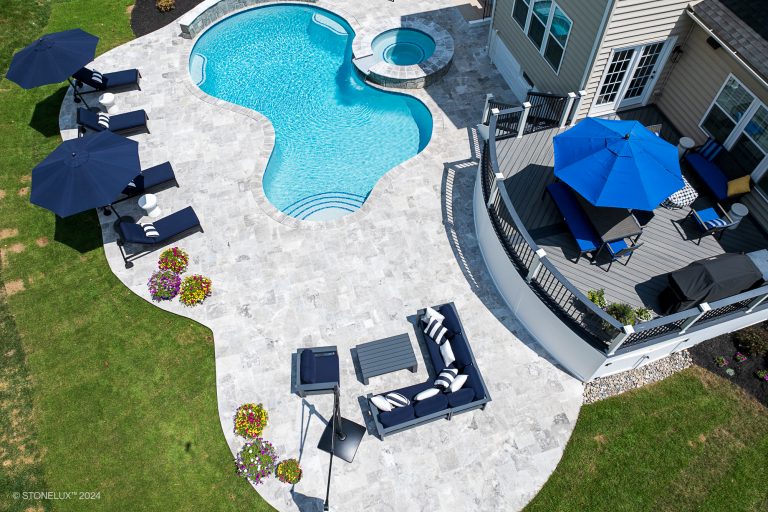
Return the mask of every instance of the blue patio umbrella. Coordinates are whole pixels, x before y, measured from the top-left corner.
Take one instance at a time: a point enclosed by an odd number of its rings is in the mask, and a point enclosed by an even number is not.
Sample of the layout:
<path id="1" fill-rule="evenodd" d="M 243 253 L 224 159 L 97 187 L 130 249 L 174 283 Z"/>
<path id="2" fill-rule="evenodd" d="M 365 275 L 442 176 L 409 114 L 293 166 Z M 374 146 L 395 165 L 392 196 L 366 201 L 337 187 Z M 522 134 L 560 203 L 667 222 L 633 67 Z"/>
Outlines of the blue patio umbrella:
<path id="1" fill-rule="evenodd" d="M 6 77 L 26 89 L 64 81 L 85 65 L 94 59 L 98 38 L 80 29 L 74 29 L 65 31 L 44 35 L 14 55 Z"/>
<path id="2" fill-rule="evenodd" d="M 684 187 L 676 148 L 635 121 L 606 120 L 595 118 L 586 118 L 574 127 L 554 138 L 555 175 L 595 206 L 614 207 L 642 210 L 652 210 L 671 194 Z"/>
<path id="3" fill-rule="evenodd" d="M 95 135 L 65 141 L 56 148 L 46 159 L 32 170 L 31 199 L 32 203 L 50 210 L 63 218 L 89 209 L 111 204 L 121 193 L 131 180 L 140 174 L 141 170 L 137 142 L 105 130 Z"/>

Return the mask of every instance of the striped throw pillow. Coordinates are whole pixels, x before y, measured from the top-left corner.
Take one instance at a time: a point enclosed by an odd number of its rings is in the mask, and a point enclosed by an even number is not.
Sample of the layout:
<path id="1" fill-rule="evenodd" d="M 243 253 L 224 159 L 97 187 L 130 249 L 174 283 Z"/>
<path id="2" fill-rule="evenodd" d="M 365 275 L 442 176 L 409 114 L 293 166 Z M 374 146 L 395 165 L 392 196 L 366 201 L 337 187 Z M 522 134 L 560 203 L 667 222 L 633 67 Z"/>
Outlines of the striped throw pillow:
<path id="1" fill-rule="evenodd" d="M 99 113 L 98 116 L 98 124 L 103 127 L 103 128 L 109 130 L 110 118 L 109 114 L 105 113 Z"/>
<path id="2" fill-rule="evenodd" d="M 706 142 L 699 150 L 699 154 L 708 161 L 712 161 L 722 149 L 722 145 L 721 145 L 713 139 L 709 138 Z"/>
<path id="3" fill-rule="evenodd" d="M 145 236 L 150 238 L 154 238 L 159 237 L 159 233 L 152 223 L 142 223 L 141 225 L 144 231 Z"/>
<path id="4" fill-rule="evenodd" d="M 448 389 L 458 374 L 458 369 L 452 366 L 448 366 L 441 371 L 434 383 L 435 387 L 444 391 L 444 390 Z"/>
<path id="5" fill-rule="evenodd" d="M 393 392 L 385 395 L 386 400 L 394 407 L 404 407 L 410 404 L 410 400 L 401 394 Z"/>
<path id="6" fill-rule="evenodd" d="M 91 77 L 93 81 L 99 84 L 103 84 L 103 76 L 100 72 L 96 71 L 92 71 L 92 73 Z"/>
<path id="7" fill-rule="evenodd" d="M 442 321 L 436 318 L 431 318 L 429 322 L 424 330 L 425 334 L 439 345 L 441 345 L 455 334 L 442 325 Z"/>

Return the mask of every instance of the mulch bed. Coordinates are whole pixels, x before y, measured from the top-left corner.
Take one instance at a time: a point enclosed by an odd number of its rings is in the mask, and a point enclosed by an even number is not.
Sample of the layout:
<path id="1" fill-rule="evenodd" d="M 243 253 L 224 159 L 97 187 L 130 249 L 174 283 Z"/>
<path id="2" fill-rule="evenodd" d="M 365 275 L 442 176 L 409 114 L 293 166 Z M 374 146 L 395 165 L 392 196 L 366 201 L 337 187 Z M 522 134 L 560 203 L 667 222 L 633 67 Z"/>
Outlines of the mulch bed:
<path id="1" fill-rule="evenodd" d="M 744 363 L 737 363 L 734 358 L 735 353 L 739 350 L 733 338 L 733 333 L 728 333 L 701 343 L 689 349 L 694 364 L 702 367 L 717 375 L 732 381 L 758 400 L 764 405 L 768 406 L 768 382 L 757 378 L 755 372 L 761 369 L 768 369 L 768 356 L 755 357 L 742 351 L 748 358 Z M 718 367 L 714 359 L 719 356 L 724 356 L 728 361 L 727 367 Z M 735 375 L 731 377 L 725 372 L 729 368 L 735 370 Z"/>
<path id="2" fill-rule="evenodd" d="M 134 34 L 138 37 L 145 35 L 165 26 L 174 21 L 200 3 L 203 0 L 176 0 L 176 8 L 167 12 L 160 12 L 155 5 L 155 0 L 136 0 L 131 16 L 131 27 Z"/>

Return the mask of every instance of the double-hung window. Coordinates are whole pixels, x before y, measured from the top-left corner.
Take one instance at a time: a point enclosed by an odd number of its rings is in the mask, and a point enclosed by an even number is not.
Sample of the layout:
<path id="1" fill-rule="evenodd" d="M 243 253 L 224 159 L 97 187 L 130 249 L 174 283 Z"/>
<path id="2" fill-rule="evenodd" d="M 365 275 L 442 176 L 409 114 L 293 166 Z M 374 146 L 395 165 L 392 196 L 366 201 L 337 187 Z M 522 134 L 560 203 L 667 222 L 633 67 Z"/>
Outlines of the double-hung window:
<path id="1" fill-rule="evenodd" d="M 562 9 L 552 0 L 516 0 L 512 12 L 512 17 L 520 26 L 539 52 L 557 73 L 558 72 L 563 58 L 572 26 L 572 22 Z"/>
<path id="2" fill-rule="evenodd" d="M 764 104 L 736 78 L 731 75 L 726 80 L 717 96 L 702 120 L 700 125 L 703 130 L 727 148 L 739 164 L 747 171 L 751 173 L 764 193 L 768 193 L 768 107 Z"/>

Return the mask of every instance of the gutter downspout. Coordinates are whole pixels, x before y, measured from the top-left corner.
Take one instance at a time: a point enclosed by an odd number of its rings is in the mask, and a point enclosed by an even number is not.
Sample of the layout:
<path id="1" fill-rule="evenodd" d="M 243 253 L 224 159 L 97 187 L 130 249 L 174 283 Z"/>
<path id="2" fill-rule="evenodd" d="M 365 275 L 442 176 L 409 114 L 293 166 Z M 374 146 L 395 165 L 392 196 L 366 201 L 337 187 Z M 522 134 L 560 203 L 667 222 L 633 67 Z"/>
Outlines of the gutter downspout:
<path id="1" fill-rule="evenodd" d="M 721 48 L 725 50 L 729 54 L 739 62 L 743 68 L 749 72 L 764 88 L 768 89 L 768 81 L 764 78 L 741 57 L 737 52 L 733 50 L 711 30 L 704 24 L 703 20 L 696 16 L 691 7 L 689 6 L 686 11 L 690 18 L 711 37 L 720 44 Z"/>
<path id="2" fill-rule="evenodd" d="M 490 50 L 492 39 L 494 32 L 494 28 L 495 14 L 498 3 L 498 0 L 493 0 L 493 5 L 490 20 L 489 28 L 489 32 L 486 46 L 486 50 L 490 55 Z M 485 0 L 490 1 L 492 0 Z"/>

